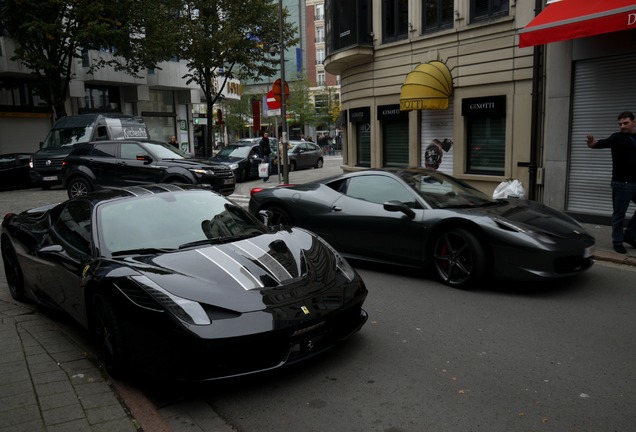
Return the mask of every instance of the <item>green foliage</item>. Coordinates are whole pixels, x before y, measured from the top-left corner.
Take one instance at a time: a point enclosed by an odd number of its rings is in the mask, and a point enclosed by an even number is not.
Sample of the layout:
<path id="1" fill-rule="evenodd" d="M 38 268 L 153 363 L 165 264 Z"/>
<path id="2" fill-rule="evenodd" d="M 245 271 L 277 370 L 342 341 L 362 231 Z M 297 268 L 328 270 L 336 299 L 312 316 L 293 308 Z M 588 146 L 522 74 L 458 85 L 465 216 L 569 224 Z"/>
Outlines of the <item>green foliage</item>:
<path id="1" fill-rule="evenodd" d="M 174 51 L 173 41 L 157 30 L 166 22 L 170 23 L 169 14 L 174 12 L 168 0 L 93 0 L 89 1 L 75 0 L 4 0 L 0 16 L 0 22 L 16 45 L 11 60 L 19 62 L 31 70 L 37 78 L 42 98 L 48 102 L 58 118 L 66 115 L 65 102 L 69 84 L 73 76 L 72 61 L 82 58 L 82 50 L 89 49 L 99 50 L 104 55 L 92 62 L 90 72 L 107 64 L 135 76 L 142 68 L 153 67 L 159 61 L 167 59 Z"/>

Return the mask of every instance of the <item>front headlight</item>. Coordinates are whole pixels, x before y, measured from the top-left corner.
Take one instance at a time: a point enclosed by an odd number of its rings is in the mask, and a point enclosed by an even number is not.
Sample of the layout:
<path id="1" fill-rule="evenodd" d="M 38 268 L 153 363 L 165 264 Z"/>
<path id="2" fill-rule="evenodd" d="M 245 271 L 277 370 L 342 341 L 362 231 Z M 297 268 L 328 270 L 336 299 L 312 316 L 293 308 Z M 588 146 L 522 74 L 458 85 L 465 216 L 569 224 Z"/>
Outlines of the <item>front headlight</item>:
<path id="1" fill-rule="evenodd" d="M 336 267 L 338 271 L 344 275 L 349 282 L 353 281 L 355 277 L 355 272 L 354 270 L 345 258 L 340 255 L 334 248 L 323 239 L 319 238 L 322 242 L 333 254 L 336 260 Z"/>
<path id="2" fill-rule="evenodd" d="M 539 241 L 546 244 L 555 244 L 555 242 L 549 237 L 537 231 L 528 228 L 524 228 L 517 225 L 509 221 L 498 218 L 494 218 L 494 222 L 495 222 L 502 227 L 511 231 L 522 233 L 534 238 Z"/>
<path id="3" fill-rule="evenodd" d="M 146 276 L 131 276 L 130 278 L 134 281 L 147 292 L 165 308 L 180 319 L 190 324 L 201 325 L 209 325 L 211 322 L 203 307 L 197 302 L 181 298 L 168 292 Z"/>
<path id="4" fill-rule="evenodd" d="M 239 168 L 239 164 L 237 163 L 232 163 L 228 165 L 231 170 L 235 170 Z"/>
<path id="5" fill-rule="evenodd" d="M 214 176 L 215 174 L 215 172 L 213 170 L 209 169 L 190 169 L 190 171 L 198 177 L 207 176 Z"/>

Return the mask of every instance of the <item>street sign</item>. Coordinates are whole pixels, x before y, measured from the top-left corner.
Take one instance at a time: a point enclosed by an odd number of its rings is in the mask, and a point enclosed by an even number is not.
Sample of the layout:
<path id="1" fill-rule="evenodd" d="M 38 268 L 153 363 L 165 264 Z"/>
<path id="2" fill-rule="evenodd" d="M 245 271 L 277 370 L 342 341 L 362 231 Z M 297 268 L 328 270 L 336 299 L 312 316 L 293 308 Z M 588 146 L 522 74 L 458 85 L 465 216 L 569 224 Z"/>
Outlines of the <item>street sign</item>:
<path id="1" fill-rule="evenodd" d="M 279 102 L 280 104 L 282 97 L 282 88 L 281 79 L 279 78 L 274 82 L 272 90 L 275 100 Z M 289 87 L 287 82 L 285 81 L 285 90 L 284 96 L 285 94 L 285 99 L 286 101 L 289 97 Z"/>
<path id="2" fill-rule="evenodd" d="M 267 102 L 268 109 L 271 110 L 279 109 L 281 108 L 281 104 L 279 100 L 277 100 L 274 96 L 273 90 L 270 90 L 267 94 L 266 102 Z"/>

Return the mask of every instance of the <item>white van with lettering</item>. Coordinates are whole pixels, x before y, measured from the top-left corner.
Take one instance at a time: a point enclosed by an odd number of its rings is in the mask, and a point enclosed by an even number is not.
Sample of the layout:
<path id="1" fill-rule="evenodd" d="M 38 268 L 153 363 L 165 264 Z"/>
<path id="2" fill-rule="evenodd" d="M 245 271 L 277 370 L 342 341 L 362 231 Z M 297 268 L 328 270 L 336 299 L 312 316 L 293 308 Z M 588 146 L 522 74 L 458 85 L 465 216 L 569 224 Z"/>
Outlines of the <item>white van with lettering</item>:
<path id="1" fill-rule="evenodd" d="M 33 154 L 30 163 L 30 173 L 33 185 L 49 190 L 53 185 L 61 183 L 61 173 L 62 163 L 65 158 L 77 144 L 99 140 L 149 139 L 149 134 L 145 122 L 141 117 L 114 113 L 103 113 L 99 114 L 86 114 L 67 116 L 58 120 L 48 134 L 44 141 L 40 143 L 40 149 Z"/>

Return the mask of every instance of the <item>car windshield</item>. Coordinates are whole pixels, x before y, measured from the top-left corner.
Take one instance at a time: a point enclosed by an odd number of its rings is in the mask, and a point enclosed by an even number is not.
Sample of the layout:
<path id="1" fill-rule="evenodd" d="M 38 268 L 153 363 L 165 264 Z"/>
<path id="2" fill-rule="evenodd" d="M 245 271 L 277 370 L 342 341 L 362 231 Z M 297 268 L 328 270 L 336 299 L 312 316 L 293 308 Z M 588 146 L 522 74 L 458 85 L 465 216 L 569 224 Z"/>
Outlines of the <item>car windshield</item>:
<path id="1" fill-rule="evenodd" d="M 266 228 L 243 209 L 225 198 L 213 192 L 200 190 L 160 193 L 132 199 L 125 199 L 102 203 L 97 208 L 97 221 L 99 242 L 103 254 L 122 255 L 129 253 L 151 253 L 205 244 L 214 244 L 262 234 Z"/>
<path id="2" fill-rule="evenodd" d="M 189 158 L 188 154 L 166 143 L 148 141 L 144 143 L 148 150 L 154 155 L 162 159 L 182 159 Z"/>
<path id="3" fill-rule="evenodd" d="M 93 128 L 92 126 L 77 126 L 79 127 L 70 128 L 54 129 L 49 132 L 42 145 L 42 148 L 54 148 L 69 147 L 79 143 L 88 142 L 92 136 Z"/>
<path id="4" fill-rule="evenodd" d="M 217 154 L 218 157 L 246 158 L 251 150 L 252 146 L 244 146 L 228 145 L 219 151 Z"/>
<path id="5" fill-rule="evenodd" d="M 438 171 L 412 171 L 406 170 L 399 172 L 400 177 L 405 181 L 422 197 L 432 206 L 438 208 L 465 207 L 473 207 L 495 204 L 498 203 L 487 195 L 468 184 L 448 176 Z"/>

